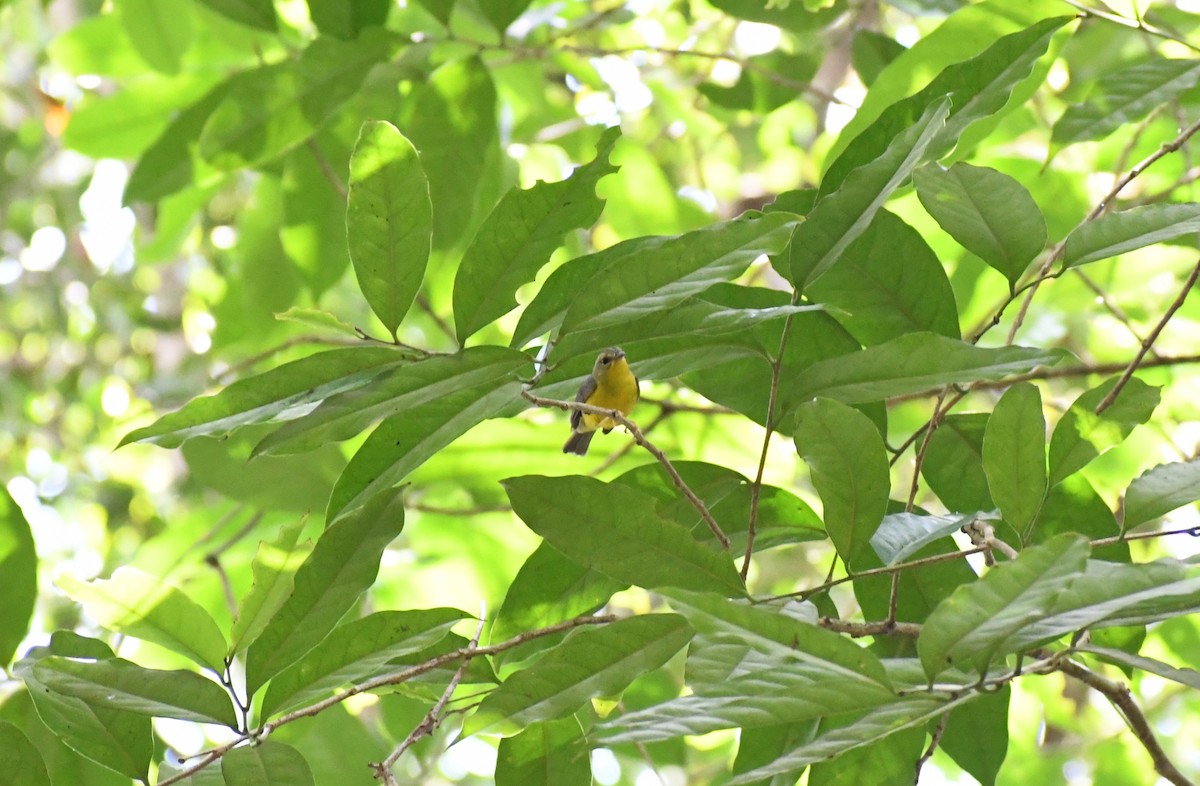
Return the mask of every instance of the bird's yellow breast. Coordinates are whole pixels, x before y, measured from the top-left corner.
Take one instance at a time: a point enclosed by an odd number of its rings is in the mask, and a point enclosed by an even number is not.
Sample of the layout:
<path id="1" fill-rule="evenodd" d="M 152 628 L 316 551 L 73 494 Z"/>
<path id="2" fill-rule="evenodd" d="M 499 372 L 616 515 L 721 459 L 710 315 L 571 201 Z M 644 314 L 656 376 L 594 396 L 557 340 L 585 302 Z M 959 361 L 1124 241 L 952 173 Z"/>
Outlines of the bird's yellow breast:
<path id="1" fill-rule="evenodd" d="M 629 366 L 626 359 L 621 357 L 597 379 L 597 387 L 586 403 L 602 408 L 619 410 L 623 415 L 628 415 L 638 401 L 639 395 L 638 381 Z M 591 430 L 612 428 L 616 425 L 612 419 L 585 413 L 583 417 L 585 425 Z"/>

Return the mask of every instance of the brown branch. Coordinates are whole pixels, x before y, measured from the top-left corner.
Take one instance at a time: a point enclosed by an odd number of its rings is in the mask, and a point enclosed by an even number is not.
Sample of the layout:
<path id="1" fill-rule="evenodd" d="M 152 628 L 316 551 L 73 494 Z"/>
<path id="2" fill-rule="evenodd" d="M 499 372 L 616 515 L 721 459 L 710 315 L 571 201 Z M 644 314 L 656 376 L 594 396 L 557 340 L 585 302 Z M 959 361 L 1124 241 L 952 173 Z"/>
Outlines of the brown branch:
<path id="1" fill-rule="evenodd" d="M 485 624 L 486 619 L 482 614 L 475 632 L 467 647 L 461 663 L 447 687 L 438 700 L 420 722 L 405 739 L 383 762 L 370 765 L 375 773 L 374 777 L 381 780 L 388 786 L 398 786 L 391 770 L 402 754 L 423 737 L 431 735 L 441 723 L 443 710 L 464 676 L 475 653 Z"/>
<path id="2" fill-rule="evenodd" d="M 817 624 L 823 628 L 834 632 L 847 634 L 853 638 L 857 638 L 869 636 L 894 635 L 910 638 L 915 638 L 920 634 L 921 624 L 915 623 L 897 622 L 893 620 L 887 620 L 871 622 L 852 622 L 826 617 L 820 617 Z"/>
<path id="3" fill-rule="evenodd" d="M 1164 314 L 1150 334 L 1142 343 L 1141 349 L 1128 366 L 1119 380 L 1095 409 L 1095 413 L 1099 414 L 1106 410 L 1115 400 L 1123 388 L 1128 382 L 1169 321 L 1184 303 L 1189 293 L 1200 275 L 1200 259 L 1196 264 L 1186 280 L 1177 297 Z"/>
<path id="4" fill-rule="evenodd" d="M 590 477 L 597 477 L 630 452 L 638 444 L 634 441 L 630 440 L 613 452 L 599 465 L 588 473 Z M 643 428 L 643 434 L 649 434 L 668 417 L 668 411 L 662 410 Z"/>
<path id="5" fill-rule="evenodd" d="M 698 498 L 687 485 L 661 450 L 647 439 L 639 428 L 618 410 L 598 407 L 579 402 L 571 402 L 540 397 L 531 393 L 526 389 L 522 389 L 522 397 L 536 406 L 560 409 L 564 411 L 578 411 L 611 419 L 626 428 L 633 437 L 635 442 L 653 455 L 665 469 L 675 485 L 697 511 L 726 551 L 730 550 L 730 542 L 702 500 Z"/>
<path id="6" fill-rule="evenodd" d="M 923 767 L 931 758 L 939 745 L 947 727 L 948 721 L 951 713 L 948 711 L 941 716 L 937 725 L 930 736 L 930 742 L 925 751 L 915 764 L 914 781 L 914 786 L 919 786 L 920 778 L 920 774 Z"/>
<path id="7" fill-rule="evenodd" d="M 1081 282 L 1096 295 L 1100 302 L 1128 331 L 1140 344 L 1144 344 L 1144 339 L 1139 333 L 1129 317 L 1119 305 L 1111 300 L 1107 292 L 1080 268 L 1073 268 L 1074 273 Z M 1154 357 L 1159 357 L 1152 349 L 1150 354 Z"/>
<path id="8" fill-rule="evenodd" d="M 1058 669 L 1105 696 L 1123 718 L 1130 729 L 1151 757 L 1156 772 L 1175 786 L 1195 786 L 1193 782 L 1181 773 L 1170 760 L 1158 741 L 1144 714 L 1133 698 L 1127 684 L 1109 679 L 1065 658 L 1058 663 Z"/>

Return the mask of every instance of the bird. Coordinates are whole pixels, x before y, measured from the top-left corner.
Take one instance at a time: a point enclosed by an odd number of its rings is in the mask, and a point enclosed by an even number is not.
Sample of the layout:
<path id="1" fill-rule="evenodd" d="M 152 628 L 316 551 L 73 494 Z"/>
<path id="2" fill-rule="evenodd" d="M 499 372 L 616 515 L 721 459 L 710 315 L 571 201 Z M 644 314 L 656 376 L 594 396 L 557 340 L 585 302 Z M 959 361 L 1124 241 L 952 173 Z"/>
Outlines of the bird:
<path id="1" fill-rule="evenodd" d="M 623 415 L 628 415 L 638 401 L 640 393 L 639 381 L 630 368 L 624 351 L 618 347 L 609 347 L 599 353 L 591 373 L 582 383 L 574 401 L 606 409 L 617 410 Z M 617 424 L 612 418 L 573 410 L 570 417 L 572 433 L 563 448 L 563 453 L 586 455 L 591 440 L 596 430 L 601 429 L 608 434 Z"/>

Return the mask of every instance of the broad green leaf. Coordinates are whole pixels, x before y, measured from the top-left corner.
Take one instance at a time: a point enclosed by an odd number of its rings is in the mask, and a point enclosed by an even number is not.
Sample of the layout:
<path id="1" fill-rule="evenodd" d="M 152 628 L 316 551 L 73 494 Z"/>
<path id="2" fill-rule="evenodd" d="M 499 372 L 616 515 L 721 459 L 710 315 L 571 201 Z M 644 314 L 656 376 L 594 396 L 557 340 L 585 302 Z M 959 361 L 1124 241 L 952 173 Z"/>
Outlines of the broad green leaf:
<path id="1" fill-rule="evenodd" d="M 419 87 L 400 102 L 400 116 L 395 123 L 420 152 L 422 166 L 429 181 L 433 210 L 433 249 L 440 250 L 460 248 L 466 244 L 479 217 L 490 209 L 496 194 L 500 154 L 497 136 L 496 89 L 489 69 L 477 58 L 450 60 L 419 80 Z"/>
<path id="2" fill-rule="evenodd" d="M 497 643 L 525 632 L 547 626 L 594 611 L 604 605 L 614 593 L 624 590 L 628 585 L 569 559 L 544 540 L 526 560 L 510 585 L 490 631 L 491 642 Z M 511 651 L 495 656 L 504 661 L 514 659 Z"/>
<path id="3" fill-rule="evenodd" d="M 184 786 L 227 786 L 221 771 L 221 764 L 219 760 L 193 772 L 182 780 L 174 782 Z M 158 774 L 160 782 L 170 777 L 177 776 L 188 768 L 192 764 L 187 761 L 173 765 L 165 761 L 159 765 Z"/>
<path id="4" fill-rule="evenodd" d="M 533 724 L 514 736 L 501 739 L 498 746 L 494 786 L 591 786 L 593 781 L 589 753 L 578 721 L 572 717 L 560 720 Z"/>
<path id="5" fill-rule="evenodd" d="M 829 304 L 846 313 L 836 315 L 851 334 L 865 345 L 878 344 L 906 333 L 927 331 L 955 338 L 961 337 L 954 294 L 943 266 L 918 232 L 892 213 L 880 209 L 862 235 L 849 246 L 842 261 L 805 289 L 805 295 L 810 301 Z"/>
<path id="6" fill-rule="evenodd" d="M 840 260 L 847 249 L 868 227 L 894 190 L 906 181 L 917 166 L 924 162 L 926 149 L 943 128 L 950 108 L 949 99 L 933 98 L 921 116 L 907 129 L 893 139 L 879 155 L 849 174 L 836 190 L 820 199 L 794 234 L 787 257 L 789 278 L 799 288 L 804 289 Z"/>
<path id="7" fill-rule="evenodd" d="M 256 166 L 273 159 L 311 137 L 357 90 L 372 67 L 386 59 L 389 49 L 388 37 L 374 30 L 353 41 L 344 43 L 331 38 L 317 38 L 295 59 L 267 65 L 236 75 L 231 79 L 228 93 L 205 123 L 199 142 L 200 155 L 218 169 L 229 170 Z"/>
<path id="8" fill-rule="evenodd" d="M 658 516 L 654 497 L 634 489 L 581 476 L 552 477 L 524 476 L 502 481 L 515 512 L 531 529 L 572 560 L 618 580 L 649 588 L 673 586 L 687 589 L 720 591 L 739 596 L 745 592 L 729 554 L 722 553 L 696 540 L 686 528 Z"/>
<path id="9" fill-rule="evenodd" d="M 732 768 L 732 775 L 743 774 L 767 765 L 794 749 L 812 740 L 820 724 L 816 721 L 794 724 L 784 724 L 739 730 L 737 755 Z M 799 771 L 774 776 L 770 776 L 751 782 L 746 786 L 794 786 L 799 776 Z"/>
<path id="10" fill-rule="evenodd" d="M 1078 227 L 1067 236 L 1064 252 L 1064 266 L 1068 268 L 1112 257 L 1151 245 L 1200 232 L 1200 203 L 1167 204 L 1163 203 L 1145 205 L 1103 215 Z"/>
<path id="11" fill-rule="evenodd" d="M 457 609 L 430 609 L 414 611 L 381 611 L 336 627 L 327 637 L 303 657 L 272 679 L 262 704 L 262 717 L 268 717 L 324 697 L 335 688 L 377 674 L 384 665 L 395 658 L 430 647 L 445 637 L 453 625 L 469 616 Z"/>
<path id="12" fill-rule="evenodd" d="M 311 140 L 311 144 L 295 148 L 282 161 L 283 172 L 280 183 L 281 216 L 278 227 L 279 241 L 315 301 L 339 281 L 351 265 L 346 223 L 346 199 L 329 180 L 328 172 L 347 169 L 354 139 L 347 138 L 351 126 L 357 134 L 359 124 L 352 112 L 346 112 Z M 340 334 L 355 339 L 361 338 L 352 325 L 342 323 L 329 315 L 323 320 L 313 320 L 310 324 L 322 331 L 334 330 Z M 314 316 L 323 311 L 292 306 L 287 311 Z"/>
<path id="13" fill-rule="evenodd" d="M 178 73 L 182 57 L 192 40 L 192 21 L 189 8 L 185 5 L 170 7 L 152 0 L 115 0 L 114 11 L 131 42 L 141 57 L 156 70 L 167 73 Z"/>
<path id="14" fill-rule="evenodd" d="M 34 666 L 44 659 L 62 654 L 55 650 L 56 639 L 52 639 L 51 648 L 36 647 L 14 665 L 13 674 L 24 681 L 37 712 L 37 717 L 60 740 L 80 755 L 126 777 L 146 781 L 149 762 L 154 751 L 150 718 L 124 711 L 94 706 L 82 700 L 52 691 L 34 676 Z M 112 658 L 112 652 L 100 642 L 94 644 L 102 649 L 102 656 Z"/>
<path id="15" fill-rule="evenodd" d="M 1168 104 L 1200 82 L 1200 61 L 1189 58 L 1171 60 L 1159 59 L 1119 69 L 1097 79 L 1084 103 L 1071 103 L 1055 124 L 1051 134 L 1050 157 L 1066 146 L 1079 142 L 1103 139 L 1114 131 L 1132 126 L 1164 104 Z"/>
<path id="16" fill-rule="evenodd" d="M 349 337 L 357 337 L 357 333 L 351 324 L 340 319 L 332 313 L 318 309 L 291 307 L 287 311 L 274 314 L 277 320 L 291 322 L 316 329 Z"/>
<path id="17" fill-rule="evenodd" d="M 198 174 L 195 170 L 195 154 L 201 132 L 210 115 L 224 99 L 229 89 L 229 82 L 221 82 L 194 103 L 177 114 L 150 146 L 143 151 L 132 172 L 123 193 L 124 204 L 156 201 L 192 185 Z"/>
<path id="18" fill-rule="evenodd" d="M 397 491 L 378 495 L 332 521 L 315 544 L 312 552 L 296 572 L 292 592 L 249 648 L 246 663 L 247 690 L 252 695 L 268 680 L 297 661 L 324 639 L 365 590 L 374 583 L 383 551 L 402 529 L 404 521 L 403 496 Z"/>
<path id="19" fill-rule="evenodd" d="M 1038 543 L 1065 532 L 1073 532 L 1086 536 L 1092 541 L 1118 536 L 1121 531 L 1109 503 L 1104 500 L 1085 476 L 1076 473 L 1050 489 L 1037 518 L 1037 524 L 1025 545 Z M 1129 544 L 1123 541 L 1107 545 L 1094 547 L 1093 558 L 1117 562 L 1130 562 Z"/>
<path id="20" fill-rule="evenodd" d="M 1162 516 L 1178 508 L 1200 500 L 1200 459 L 1187 462 L 1163 464 L 1149 469 L 1132 482 L 1125 494 L 1123 527 L 1124 531 Z"/>
<path id="21" fill-rule="evenodd" d="M 769 764 L 741 774 L 728 781 L 728 786 L 744 786 L 772 776 L 798 772 L 808 765 L 835 758 L 841 754 L 873 743 L 903 730 L 924 725 L 930 721 L 938 718 L 947 711 L 974 699 L 977 694 L 968 692 L 950 702 L 940 697 L 922 696 L 904 698 L 872 710 L 857 720 L 821 734 L 811 741 L 792 750 Z"/>
<path id="22" fill-rule="evenodd" d="M 195 102 L 214 86 L 212 75 L 186 71 L 174 77 L 159 76 L 142 78 L 108 95 L 92 95 L 72 111 L 70 121 L 63 133 L 62 141 L 67 146 L 93 158 L 133 158 L 142 154 L 167 127 L 174 112 Z"/>
<path id="23" fill-rule="evenodd" d="M 385 121 L 369 121 L 363 125 L 351 159 L 346 218 L 350 256 L 361 291 L 374 312 L 393 336 L 419 291 L 429 257 L 433 221 L 428 182 L 415 148 L 394 126 Z"/>
<path id="24" fill-rule="evenodd" d="M 1007 755 L 1009 744 L 1008 721 L 1010 709 L 1011 688 L 1006 684 L 995 691 L 980 691 L 971 702 L 956 706 L 950 712 L 939 747 L 949 755 L 956 763 L 984 786 L 994 786 L 999 771 Z"/>
<path id="25" fill-rule="evenodd" d="M 221 767 L 226 786 L 315 786 L 312 771 L 301 752 L 290 746 L 274 740 L 267 740 L 256 745 L 234 748 L 222 758 Z"/>
<path id="26" fill-rule="evenodd" d="M 216 683 L 190 671 L 164 671 L 147 669 L 119 658 L 84 661 L 55 656 L 40 659 L 33 667 L 33 675 L 37 681 L 58 693 L 80 699 L 93 706 L 127 711 L 148 716 L 173 718 L 201 723 L 214 723 L 236 728 L 237 722 L 230 696 Z"/>
<path id="27" fill-rule="evenodd" d="M 304 524 L 304 519 L 293 524 L 282 527 L 277 538 L 271 542 L 261 542 L 251 565 L 253 584 L 239 605 L 232 627 L 229 654 L 234 655 L 242 651 L 254 641 L 292 592 L 295 572 L 311 551 L 311 542 L 297 543 Z"/>
<path id="28" fill-rule="evenodd" d="M 354 39 L 367 27 L 382 26 L 386 20 L 390 4 L 389 0 L 307 0 L 310 18 L 321 32 L 344 39 Z"/>
<path id="29" fill-rule="evenodd" d="M 980 514 L 938 516 L 901 512 L 886 515 L 870 539 L 871 546 L 884 565 L 892 565 L 906 560 L 926 546 L 948 536 L 980 517 Z"/>
<path id="30" fill-rule="evenodd" d="M 708 636 L 730 636 L 763 654 L 789 662 L 794 661 L 828 673 L 829 677 L 843 683 L 847 690 L 860 689 L 869 692 L 881 689 L 891 692 L 891 685 L 882 664 L 874 654 L 845 637 L 796 618 L 776 607 L 728 600 L 712 593 L 699 593 L 673 589 L 664 592 L 673 606 L 682 612 L 696 630 Z"/>
<path id="31" fill-rule="evenodd" d="M 571 313 L 574 327 L 580 329 L 612 326 L 679 304 L 713 284 L 736 277 L 760 254 L 781 251 L 796 219 L 785 212 L 763 216 L 746 216 L 673 237 L 654 236 L 629 239 L 596 253 L 570 260 L 552 273 L 522 313 L 510 346 L 519 347 L 561 325 L 560 333 L 567 332 L 566 316 Z M 661 301 L 652 293 L 655 284 L 670 287 Z"/>
<path id="32" fill-rule="evenodd" d="M 617 694 L 636 678 L 661 666 L 687 644 L 695 633 L 683 617 L 675 614 L 651 614 L 626 618 L 595 629 L 578 631 L 531 666 L 508 677 L 499 687 L 484 698 L 476 712 L 465 721 L 462 732 L 464 736 L 494 728 L 510 736 L 533 723 L 560 719 L 572 713 L 592 698 Z"/>
<path id="33" fill-rule="evenodd" d="M 1074 18 L 1067 16 L 1045 19 L 1035 3 L 1022 4 L 1020 9 L 1007 2 L 990 2 L 956 13 L 936 30 L 893 60 L 872 86 L 858 114 L 843 130 L 826 160 L 832 161 L 820 183 L 822 196 L 838 189 L 851 172 L 882 154 L 894 138 L 912 126 L 932 102 L 948 95 L 952 98 L 949 115 L 936 140 L 930 145 L 929 159 L 939 158 L 951 149 L 971 124 L 1003 113 L 1048 48 L 1055 33 Z M 896 102 L 895 95 L 905 95 L 921 77 L 932 78 L 924 88 Z"/>
<path id="34" fill-rule="evenodd" d="M 381 422 L 357 451 L 336 484 L 330 498 L 327 516 L 331 518 L 340 511 L 354 507 L 366 499 L 398 484 L 411 472 L 470 429 L 513 405 L 519 398 L 521 382 L 510 373 L 485 384 L 448 393 L 437 399 L 424 401 Z"/>
<path id="35" fill-rule="evenodd" d="M 277 25 L 273 0 L 199 0 L 202 4 L 207 6 L 223 16 L 245 25 L 272 32 L 277 29 Z"/>
<path id="36" fill-rule="evenodd" d="M 1077 649 L 1119 666 L 1141 670 L 1181 684 L 1200 691 L 1200 671 L 1190 668 L 1177 668 L 1158 660 L 1112 648 L 1096 646 L 1092 644 L 1082 644 Z"/>
<path id="37" fill-rule="evenodd" d="M 807 786 L 854 786 L 876 779 L 880 783 L 898 783 L 907 781 L 914 773 L 913 762 L 919 759 L 925 749 L 926 729 L 918 725 L 900 729 L 880 739 L 876 739 L 846 751 L 832 761 L 815 762 L 809 767 Z M 841 724 L 841 718 L 821 724 L 822 731 L 829 730 Z"/>
<path id="38" fill-rule="evenodd" d="M 1046 456 L 1046 426 L 1040 393 L 1034 385 L 1026 382 L 1011 386 L 996 404 L 986 426 L 983 445 L 983 466 L 988 479 L 989 490 L 1005 521 L 1024 537 L 1040 511 L 1048 488 Z"/>
<path id="39" fill-rule="evenodd" d="M 914 172 L 914 183 L 920 201 L 943 229 L 962 245 L 1004 276 L 1013 289 L 1030 262 L 1045 248 L 1047 240 L 1046 222 L 1038 206 L 1024 186 L 1008 175 L 993 169 L 958 162 L 947 170 L 933 163 Z"/>
<path id="40" fill-rule="evenodd" d="M 403 364 L 409 358 L 401 351 L 389 348 L 365 346 L 330 350 L 284 364 L 262 374 L 235 382 L 215 395 L 196 398 L 176 412 L 163 416 L 152 425 L 134 430 L 123 438 L 120 445 L 145 440 L 166 447 L 178 447 L 187 438 L 200 435 L 224 435 L 241 426 L 298 417 L 313 405 L 334 394 L 366 385 L 388 368 Z"/>
<path id="41" fill-rule="evenodd" d="M 854 69 L 863 83 L 869 87 L 884 68 L 906 50 L 905 46 L 888 35 L 867 29 L 859 29 L 855 31 L 851 47 L 851 58 Z"/>
<path id="42" fill-rule="evenodd" d="M 1171 559 L 1139 564 L 1113 563 L 1092 559 L 1087 562 L 1085 571 L 1072 577 L 1066 587 L 1042 605 L 1038 615 L 1027 625 L 1012 631 L 1001 644 L 1002 649 L 1012 652 L 1036 646 L 1087 628 L 1107 628 L 1146 624 L 1194 612 L 1200 607 L 1200 570 Z"/>
<path id="43" fill-rule="evenodd" d="M 538 183 L 528 190 L 511 189 L 485 220 L 464 254 L 454 280 L 453 303 L 457 336 L 461 343 L 480 329 L 510 311 L 517 303 L 515 295 L 518 288 L 531 280 L 563 241 L 564 234 L 571 230 L 589 228 L 599 217 L 605 202 L 595 195 L 596 184 L 601 178 L 618 169 L 608 161 L 620 133 L 619 127 L 613 127 L 602 134 L 597 144 L 595 160 L 578 168 L 567 179 L 553 183 Z"/>
<path id="44" fill-rule="evenodd" d="M 508 27 L 519 17 L 530 4 L 531 0 L 492 0 L 481 5 L 481 9 L 488 20 L 492 22 L 497 31 L 503 36 Z"/>
<path id="45" fill-rule="evenodd" d="M 815 363 L 787 383 L 795 385 L 794 396 L 798 398 L 821 396 L 852 404 L 879 401 L 890 397 L 925 391 L 947 385 L 1002 378 L 1008 375 L 1026 372 L 1040 365 L 1054 365 L 1067 354 L 1063 351 L 1021 347 L 983 348 L 954 339 L 929 333 L 912 333 L 864 350 Z"/>
<path id="46" fill-rule="evenodd" d="M 31 528 L 22 511 L 8 491 L 0 489 L 0 574 L 3 578 L 4 601 L 0 604 L 0 667 L 7 666 L 28 631 L 37 596 L 38 561 Z"/>
<path id="47" fill-rule="evenodd" d="M 1016 650 L 1005 646 L 1005 641 L 1046 616 L 1046 610 L 1085 567 L 1089 551 L 1088 541 L 1076 535 L 1065 533 L 1039 545 L 1026 548 L 1015 560 L 994 566 L 979 582 L 961 587 L 937 607 L 922 626 L 917 648 L 925 672 L 931 679 L 950 667 L 984 672 L 993 659 Z"/>
<path id="48" fill-rule="evenodd" d="M 890 489 L 890 478 L 886 449 L 878 430 L 866 415 L 846 405 L 830 399 L 819 398 L 802 405 L 797 411 L 795 433 L 796 450 L 809 466 L 813 483 L 823 503 L 825 529 L 843 561 L 853 568 L 869 548 L 869 544 L 886 511 Z"/>
<path id="49" fill-rule="evenodd" d="M 563 317 L 560 333 L 599 329 L 668 309 L 718 283 L 737 277 L 760 255 L 779 252 L 784 248 L 796 224 L 795 216 L 785 213 L 770 213 L 720 224 L 666 241 L 653 253 L 637 253 L 638 241 L 631 241 L 633 253 L 624 255 L 599 277 L 589 280 L 573 297 Z"/>
<path id="50" fill-rule="evenodd" d="M 1079 396 L 1059 421 L 1050 440 L 1049 457 L 1049 480 L 1051 485 L 1056 485 L 1123 441 L 1136 426 L 1148 421 L 1160 400 L 1160 390 L 1132 376 L 1111 405 L 1098 415 L 1094 411 L 1118 382 L 1115 377 Z"/>
<path id="51" fill-rule="evenodd" d="M 349 439 L 365 431 L 374 423 L 408 413 L 424 405 L 431 405 L 469 389 L 495 387 L 514 378 L 519 371 L 532 375 L 533 367 L 528 356 L 505 348 L 486 345 L 467 349 L 452 355 L 436 355 L 405 365 L 393 367 L 372 380 L 370 385 L 344 390 L 328 396 L 320 405 L 300 418 L 287 423 L 261 440 L 252 455 L 299 453 L 312 451 L 324 445 Z"/>
<path id="52" fill-rule="evenodd" d="M 40 752 L 17 726 L 0 720 L 0 771 L 4 772 L 10 786 L 51 786 L 51 781 Z"/>
<path id="53" fill-rule="evenodd" d="M 989 415 L 985 413 L 952 413 L 943 419 L 930 440 L 921 469 L 923 479 L 949 510 L 961 513 L 994 509 L 995 505 L 991 498 L 982 461 L 983 440 Z"/>
<path id="54" fill-rule="evenodd" d="M 60 576 L 57 583 L 70 597 L 83 605 L 91 617 L 104 627 L 158 644 L 183 655 L 219 674 L 223 672 L 226 647 L 225 637 L 207 610 L 178 589 L 160 579 L 130 567 L 121 567 L 114 572 L 111 579 L 83 582 L 68 575 Z"/>

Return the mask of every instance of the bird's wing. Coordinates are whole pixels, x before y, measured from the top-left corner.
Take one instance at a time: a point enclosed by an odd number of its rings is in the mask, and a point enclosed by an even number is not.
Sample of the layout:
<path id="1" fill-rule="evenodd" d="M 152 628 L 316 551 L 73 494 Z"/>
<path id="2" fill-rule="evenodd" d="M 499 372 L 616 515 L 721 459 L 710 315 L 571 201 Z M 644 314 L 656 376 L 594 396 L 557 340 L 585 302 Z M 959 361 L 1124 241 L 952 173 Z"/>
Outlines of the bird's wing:
<path id="1" fill-rule="evenodd" d="M 594 376 L 589 375 L 582 384 L 575 399 L 576 403 L 585 403 L 597 389 L 597 382 Z M 570 417 L 570 423 L 573 430 L 578 430 L 582 422 L 583 413 L 578 410 L 572 410 Z"/>

